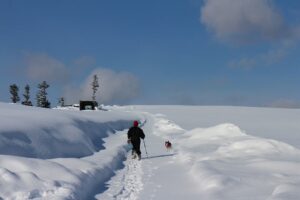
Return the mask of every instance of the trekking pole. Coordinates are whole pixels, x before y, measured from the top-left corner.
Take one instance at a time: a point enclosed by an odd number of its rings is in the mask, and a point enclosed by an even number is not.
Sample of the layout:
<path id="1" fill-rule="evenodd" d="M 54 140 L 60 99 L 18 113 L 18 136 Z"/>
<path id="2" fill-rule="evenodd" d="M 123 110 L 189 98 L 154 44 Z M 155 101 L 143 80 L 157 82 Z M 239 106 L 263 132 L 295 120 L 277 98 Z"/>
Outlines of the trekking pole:
<path id="1" fill-rule="evenodd" d="M 143 140 L 144 146 L 147 158 L 148 158 L 148 155 L 145 142 L 143 138 Z"/>

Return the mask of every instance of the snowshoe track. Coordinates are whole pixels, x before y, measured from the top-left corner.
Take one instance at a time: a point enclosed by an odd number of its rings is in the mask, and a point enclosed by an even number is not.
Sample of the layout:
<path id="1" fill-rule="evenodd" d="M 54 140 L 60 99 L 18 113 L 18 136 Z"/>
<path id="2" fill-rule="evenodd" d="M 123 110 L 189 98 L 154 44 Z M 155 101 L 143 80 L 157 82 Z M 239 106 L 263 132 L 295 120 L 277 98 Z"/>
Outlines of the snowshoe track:
<path id="1" fill-rule="evenodd" d="M 116 172 L 116 176 L 114 176 L 109 182 L 108 181 L 109 189 L 102 194 L 95 197 L 99 200 L 137 200 L 138 198 L 139 192 L 143 189 L 142 176 L 143 172 L 142 171 L 141 161 L 139 161 L 136 159 L 131 159 L 131 154 L 125 162 L 124 160 L 124 165 L 126 166 L 122 169 Z"/>

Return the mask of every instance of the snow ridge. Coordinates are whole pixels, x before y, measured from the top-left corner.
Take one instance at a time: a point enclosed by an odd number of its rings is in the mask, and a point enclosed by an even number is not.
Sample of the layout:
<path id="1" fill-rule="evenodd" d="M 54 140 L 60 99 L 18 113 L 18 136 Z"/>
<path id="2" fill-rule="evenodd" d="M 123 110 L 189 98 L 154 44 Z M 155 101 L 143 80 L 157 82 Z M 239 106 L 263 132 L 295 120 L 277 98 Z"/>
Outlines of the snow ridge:
<path id="1" fill-rule="evenodd" d="M 189 166 L 189 172 L 190 176 L 199 187 L 200 197 L 207 199 L 225 199 L 223 200 L 240 199 L 246 200 L 255 199 L 259 200 L 296 199 L 300 199 L 300 194 L 294 185 L 300 185 L 300 174 L 298 170 L 300 166 L 300 153 L 299 149 L 285 143 L 274 140 L 256 137 L 246 134 L 237 126 L 233 124 L 221 124 L 216 126 L 204 129 L 200 128 L 189 131 L 181 137 L 177 138 L 179 149 L 178 160 Z"/>
<path id="2" fill-rule="evenodd" d="M 15 105 L 5 106 L 0 103 L 1 112 L 0 135 L 0 152 L 11 155 L 0 155 L 0 199 L 11 200 L 39 199 L 72 200 L 96 199 L 109 200 L 189 199 L 226 200 L 240 199 L 245 200 L 291 200 L 300 199 L 299 187 L 300 183 L 300 150 L 275 138 L 271 139 L 263 136 L 255 137 L 247 133 L 256 134 L 256 128 L 261 126 L 265 120 L 255 125 L 254 132 L 248 130 L 243 132 L 245 126 L 236 122 L 230 123 L 212 123 L 218 125 L 207 127 L 198 123 L 193 125 L 194 130 L 186 131 L 177 124 L 179 120 L 186 121 L 189 111 L 179 115 L 177 107 L 173 107 L 177 116 L 174 122 L 170 120 L 163 114 L 150 114 L 132 109 L 134 108 L 99 112 L 57 111 L 33 108 L 21 107 Z M 132 121 L 139 119 L 143 122 L 143 128 L 146 134 L 146 141 L 149 157 L 140 161 L 132 160 L 126 140 L 126 129 L 131 125 Z M 165 140 L 170 140 L 173 145 L 173 150 L 166 150 L 164 144 Z M 275 120 L 273 129 L 265 129 L 269 136 L 276 127 Z M 32 152 L 28 147 L 39 150 L 37 154 L 30 154 Z M 285 134 L 291 129 L 287 129 L 277 134 Z M 300 112 L 296 116 L 293 120 L 299 119 Z M 141 145 L 143 157 L 145 151 Z M 218 115 L 222 115 L 222 111 L 218 111 Z M 154 113 L 164 112 L 160 110 Z"/>
<path id="3" fill-rule="evenodd" d="M 79 112 L 80 111 L 57 110 L 34 108 L 17 105 L 8 105 L 0 103 L 0 107 L 2 111 L 0 115 L 0 154 L 0 199 L 11 200 L 40 199 L 70 200 L 89 199 L 93 199 L 95 195 L 105 190 L 105 182 L 109 180 L 116 170 L 120 169 L 128 151 L 126 147 L 126 133 L 132 122 L 137 117 L 129 113 L 109 111 Z"/>

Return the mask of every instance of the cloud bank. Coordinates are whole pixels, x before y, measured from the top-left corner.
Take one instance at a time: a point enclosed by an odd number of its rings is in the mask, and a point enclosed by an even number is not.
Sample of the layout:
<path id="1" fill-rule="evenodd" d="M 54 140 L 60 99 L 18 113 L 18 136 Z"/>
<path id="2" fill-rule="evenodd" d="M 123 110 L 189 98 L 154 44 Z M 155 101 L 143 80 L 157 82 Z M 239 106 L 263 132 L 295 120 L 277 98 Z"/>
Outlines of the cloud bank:
<path id="1" fill-rule="evenodd" d="M 54 58 L 49 56 L 50 55 L 39 53 L 41 54 L 26 54 L 25 57 L 24 61 L 25 67 L 25 72 L 28 79 L 35 81 L 42 81 L 46 80 L 46 81 L 63 83 L 67 81 L 69 79 L 70 73 L 66 66 L 60 61 Z"/>
<path id="2" fill-rule="evenodd" d="M 31 83 L 34 82 L 46 81 L 51 84 L 55 84 L 60 91 L 57 92 L 61 94 L 61 96 L 65 98 L 66 102 L 70 104 L 79 102 L 79 100 L 91 100 L 92 96 L 92 89 L 91 85 L 94 75 L 97 74 L 99 78 L 99 84 L 100 86 L 96 95 L 97 99 L 96 100 L 101 104 L 125 104 L 133 100 L 139 95 L 140 87 L 140 82 L 133 74 L 125 72 L 117 72 L 109 69 L 92 67 L 96 62 L 94 58 L 89 56 L 84 56 L 80 57 L 70 64 L 67 64 L 45 53 L 26 53 L 22 62 L 23 69 L 19 67 L 22 72 L 22 76 L 25 76 Z M 82 81 L 82 75 L 87 73 L 90 72 L 86 79 Z"/>
<path id="3" fill-rule="evenodd" d="M 100 86 L 96 94 L 96 100 L 101 104 L 125 104 L 136 98 L 139 94 L 140 88 L 140 84 L 137 78 L 132 74 L 125 72 L 117 72 L 107 69 L 100 68 L 91 72 L 91 74 L 87 78 L 81 85 L 79 88 L 68 86 L 66 86 L 63 92 L 67 102 L 70 103 L 78 102 L 80 100 L 91 100 L 92 94 L 91 84 L 95 73 L 99 79 L 99 84 Z"/>
<path id="4" fill-rule="evenodd" d="M 296 100 L 286 99 L 280 99 L 278 100 L 277 100 L 267 105 L 269 107 L 287 108 L 300 108 L 300 102 Z"/>
<path id="5" fill-rule="evenodd" d="M 209 30 L 213 31 L 218 39 L 227 41 L 242 42 L 242 43 L 257 40 L 270 40 L 285 39 L 293 37 L 295 30 L 288 26 L 280 12 L 275 7 L 272 0 L 205 0 L 203 7 L 201 9 L 201 21 Z"/>
<path id="6" fill-rule="evenodd" d="M 257 42 L 266 42 L 271 45 L 269 50 L 265 52 L 261 52 L 256 55 L 250 57 L 245 56 L 231 61 L 228 64 L 230 68 L 239 69 L 250 69 L 262 66 L 268 66 L 279 63 L 288 56 L 295 43 L 297 43 L 300 37 L 300 25 L 295 25 L 293 26 L 286 21 L 283 15 L 276 7 L 273 0 L 204 0 L 204 3 L 201 9 L 201 22 L 215 35 L 218 40 L 236 44 L 261 44 Z"/>

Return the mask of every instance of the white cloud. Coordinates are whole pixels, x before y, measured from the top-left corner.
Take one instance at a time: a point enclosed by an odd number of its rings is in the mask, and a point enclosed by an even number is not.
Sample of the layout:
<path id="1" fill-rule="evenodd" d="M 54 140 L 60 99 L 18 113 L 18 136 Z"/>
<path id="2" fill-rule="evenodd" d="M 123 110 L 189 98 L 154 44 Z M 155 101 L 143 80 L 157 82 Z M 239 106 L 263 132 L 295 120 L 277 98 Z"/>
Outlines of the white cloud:
<path id="1" fill-rule="evenodd" d="M 90 56 L 82 56 L 80 57 L 75 60 L 74 61 L 74 65 L 77 67 L 82 68 L 86 68 L 96 64 L 96 61 L 94 57 Z"/>
<path id="2" fill-rule="evenodd" d="M 32 80 L 37 81 L 41 81 L 45 80 L 45 81 L 66 82 L 69 77 L 69 74 L 67 69 L 65 65 L 57 59 L 53 58 L 46 54 L 27 54 L 25 57 L 25 72 L 27 77 Z"/>
<path id="3" fill-rule="evenodd" d="M 91 100 L 92 94 L 91 84 L 94 75 L 97 74 L 99 78 L 99 84 L 100 86 L 96 95 L 97 99 L 96 99 L 99 103 L 112 104 L 125 104 L 136 98 L 139 94 L 140 89 L 139 85 L 139 81 L 133 74 L 125 72 L 117 72 L 107 69 L 101 68 L 91 71 L 92 65 L 95 65 L 95 58 L 88 56 L 82 56 L 72 62 L 72 65 L 65 65 L 63 62 L 44 53 L 25 53 L 23 63 L 22 62 L 23 69 L 19 66 L 15 69 L 21 72 L 22 70 L 22 76 L 26 76 L 27 79 L 30 79 L 29 82 L 42 81 L 46 81 L 51 84 L 55 84 L 63 89 L 60 92 L 62 97 L 65 97 L 66 103 L 76 103 L 80 100 Z M 82 80 L 82 74 L 85 74 L 92 71 L 89 76 L 80 84 L 79 80 Z"/>
<path id="4" fill-rule="evenodd" d="M 253 57 L 246 57 L 236 60 L 229 62 L 229 67 L 232 68 L 247 69 L 251 69 L 260 66 L 268 66 L 281 62 L 289 53 L 294 46 L 293 43 L 287 42 L 282 42 L 280 45 L 275 48 L 268 50 L 270 51 L 264 52 Z"/>
<path id="5" fill-rule="evenodd" d="M 218 39 L 239 42 L 247 42 L 260 39 L 267 40 L 284 39 L 292 37 L 293 33 L 295 33 L 285 22 L 282 15 L 275 7 L 272 0 L 205 0 L 203 7 L 201 9 L 201 22 L 214 32 Z"/>
<path id="6" fill-rule="evenodd" d="M 271 45 L 268 51 L 259 53 L 253 56 L 247 56 L 230 61 L 228 65 L 232 68 L 251 69 L 256 67 L 265 66 L 269 66 L 280 62 L 286 58 L 295 43 L 297 43 L 300 37 L 300 26 L 288 24 L 285 20 L 283 14 L 274 6 L 274 0 L 204 0 L 204 3 L 201 9 L 201 21 L 208 29 L 214 33 L 217 38 L 222 41 L 244 44 L 256 42 L 267 41 Z"/>
<path id="7" fill-rule="evenodd" d="M 99 103 L 112 104 L 124 104 L 129 102 L 138 96 L 139 92 L 139 82 L 137 78 L 132 74 L 125 72 L 117 72 L 107 69 L 100 68 L 93 71 L 79 88 L 71 87 L 69 86 L 64 89 L 64 96 L 69 104 L 70 103 L 78 102 L 80 100 L 91 100 L 92 92 L 91 85 L 94 75 L 97 74 L 99 81 L 100 86 L 96 95 L 97 99 L 96 99 Z"/>

